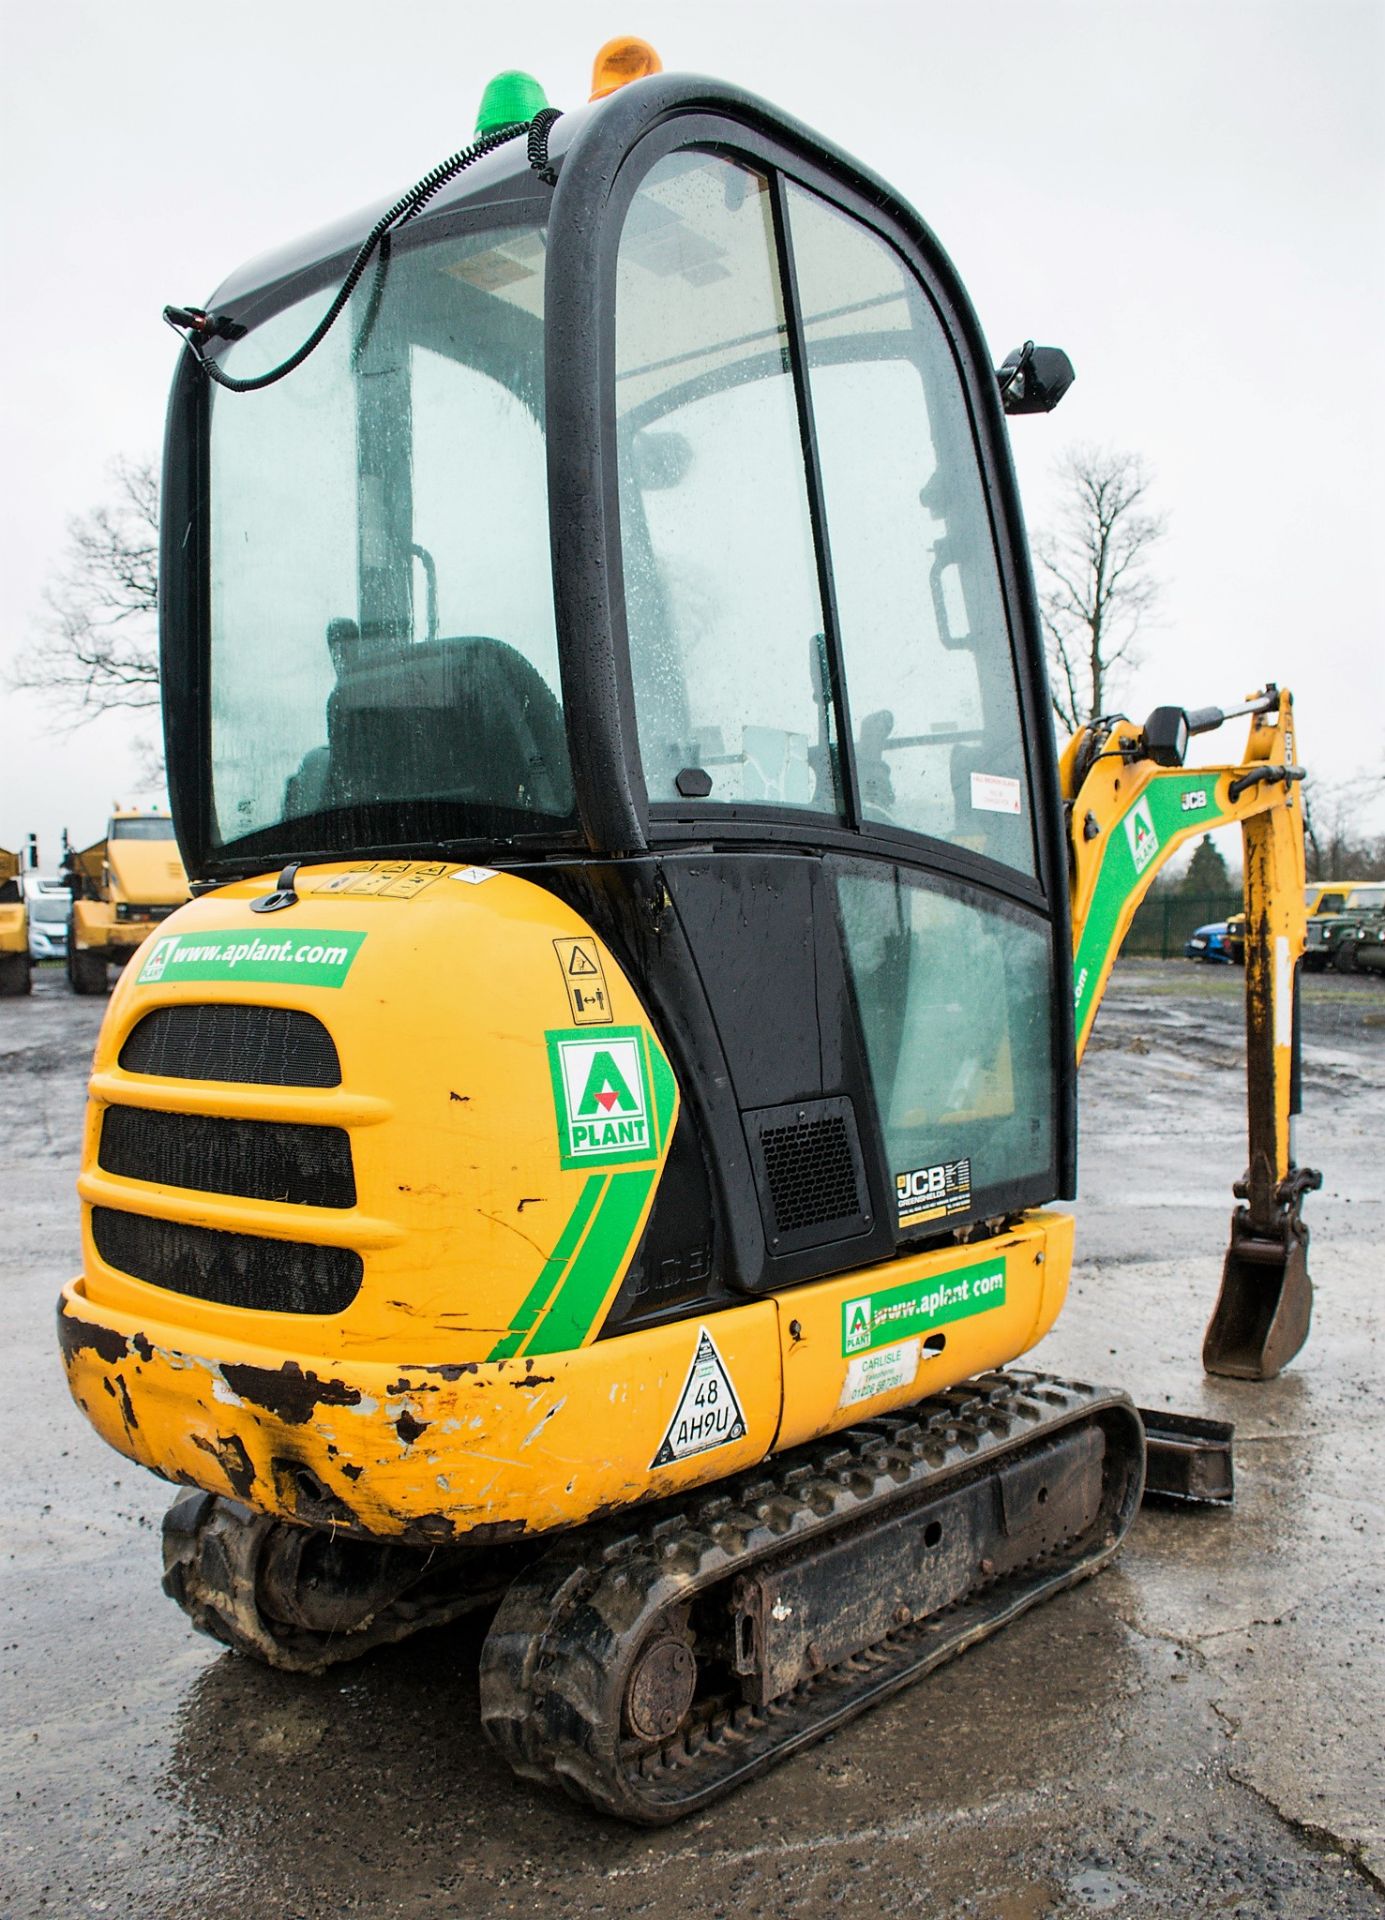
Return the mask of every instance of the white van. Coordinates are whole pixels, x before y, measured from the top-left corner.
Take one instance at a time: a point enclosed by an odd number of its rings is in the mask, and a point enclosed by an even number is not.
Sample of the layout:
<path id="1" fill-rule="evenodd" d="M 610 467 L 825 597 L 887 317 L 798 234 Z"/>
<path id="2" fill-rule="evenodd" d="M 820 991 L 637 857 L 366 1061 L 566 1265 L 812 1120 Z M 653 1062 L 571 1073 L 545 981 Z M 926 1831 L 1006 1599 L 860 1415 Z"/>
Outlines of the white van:
<path id="1" fill-rule="evenodd" d="M 65 960 L 68 942 L 68 924 L 73 896 L 66 885 L 59 877 L 26 872 L 22 882 L 29 911 L 29 950 L 32 961 Z"/>

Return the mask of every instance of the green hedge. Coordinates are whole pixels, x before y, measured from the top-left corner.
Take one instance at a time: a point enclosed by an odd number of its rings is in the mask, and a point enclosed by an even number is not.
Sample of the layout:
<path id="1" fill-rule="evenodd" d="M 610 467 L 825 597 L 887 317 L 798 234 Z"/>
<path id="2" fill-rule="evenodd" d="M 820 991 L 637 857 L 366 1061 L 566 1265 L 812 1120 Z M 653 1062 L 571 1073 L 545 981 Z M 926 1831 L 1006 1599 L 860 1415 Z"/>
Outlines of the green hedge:
<path id="1" fill-rule="evenodd" d="M 1242 895 L 1238 890 L 1230 889 L 1213 894 L 1151 893 L 1137 910 L 1122 950 L 1127 953 L 1165 957 L 1181 956 L 1187 940 L 1200 925 L 1223 920 L 1243 909 Z"/>

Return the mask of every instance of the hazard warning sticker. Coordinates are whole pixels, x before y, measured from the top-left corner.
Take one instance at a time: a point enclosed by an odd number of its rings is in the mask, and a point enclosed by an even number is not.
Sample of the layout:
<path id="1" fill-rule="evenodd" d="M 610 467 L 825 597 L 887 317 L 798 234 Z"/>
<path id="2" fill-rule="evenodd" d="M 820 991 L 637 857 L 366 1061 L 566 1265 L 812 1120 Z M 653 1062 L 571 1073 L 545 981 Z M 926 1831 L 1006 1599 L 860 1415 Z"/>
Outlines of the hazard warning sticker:
<path id="1" fill-rule="evenodd" d="M 610 1000 L 598 947 L 595 940 L 589 937 L 555 939 L 553 944 L 559 960 L 574 1022 L 578 1026 L 609 1023 L 612 1019 Z"/>
<path id="2" fill-rule="evenodd" d="M 449 871 L 445 862 L 382 861 L 365 863 L 347 872 L 333 875 L 319 881 L 309 879 L 298 883 L 299 891 L 320 894 L 347 894 L 353 898 L 409 899 L 415 897 Z"/>
<path id="3" fill-rule="evenodd" d="M 651 1470 L 742 1439 L 746 1433 L 746 1423 L 728 1371 L 706 1327 L 700 1327 L 697 1347 L 674 1414 L 660 1446 L 651 1463 Z"/>
<path id="4" fill-rule="evenodd" d="M 1014 778 L 972 771 L 970 778 L 971 805 L 973 809 L 1015 815 L 1022 813 L 1022 792 L 1020 780 Z"/>

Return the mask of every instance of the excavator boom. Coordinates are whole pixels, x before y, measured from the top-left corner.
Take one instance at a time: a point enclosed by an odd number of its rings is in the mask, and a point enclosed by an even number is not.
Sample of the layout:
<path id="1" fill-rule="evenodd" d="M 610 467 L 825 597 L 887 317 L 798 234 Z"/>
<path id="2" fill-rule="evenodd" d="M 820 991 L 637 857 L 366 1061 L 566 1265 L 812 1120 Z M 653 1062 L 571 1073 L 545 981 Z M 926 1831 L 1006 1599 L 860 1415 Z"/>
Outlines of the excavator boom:
<path id="1" fill-rule="evenodd" d="M 1247 1171 L 1233 1188 L 1237 1199 L 1219 1299 L 1205 1336 L 1202 1359 L 1209 1372 L 1247 1378 L 1272 1378 L 1299 1351 L 1309 1331 L 1312 1291 L 1307 1269 L 1308 1230 L 1300 1215 L 1303 1196 L 1321 1185 L 1321 1175 L 1294 1163 L 1293 1119 L 1300 1107 L 1298 973 L 1305 945 L 1304 837 L 1291 694 L 1272 686 L 1249 702 L 1250 729 L 1241 763 L 1188 769 L 1182 764 L 1189 738 L 1227 718 L 1218 710 L 1158 709 L 1142 729 L 1121 717 L 1095 722 L 1072 738 L 1059 769 L 1070 836 L 1076 1044 L 1081 1059 L 1119 950 L 1138 906 L 1169 859 L 1193 836 L 1239 821 L 1243 833 L 1246 913 Z"/>

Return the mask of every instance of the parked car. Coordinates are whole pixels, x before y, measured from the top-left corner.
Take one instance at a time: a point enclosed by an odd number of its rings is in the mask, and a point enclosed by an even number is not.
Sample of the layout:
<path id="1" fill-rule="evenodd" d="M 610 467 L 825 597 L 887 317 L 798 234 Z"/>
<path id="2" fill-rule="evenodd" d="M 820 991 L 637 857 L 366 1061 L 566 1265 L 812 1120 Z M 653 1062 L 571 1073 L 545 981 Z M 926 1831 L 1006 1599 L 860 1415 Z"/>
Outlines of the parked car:
<path id="1" fill-rule="evenodd" d="M 1385 974 L 1385 918 L 1373 924 L 1364 922 L 1347 930 L 1336 944 L 1333 956 L 1333 965 L 1338 972 L 1374 971 Z"/>
<path id="2" fill-rule="evenodd" d="M 34 961 L 65 960 L 68 942 L 68 922 L 71 906 L 71 896 L 66 884 L 56 877 L 26 873 L 23 884 L 28 905 L 30 958 Z"/>
<path id="3" fill-rule="evenodd" d="M 1337 881 L 1317 881 L 1306 884 L 1304 892 L 1305 905 L 1310 924 L 1314 918 L 1338 915 L 1344 911 L 1353 883 Z M 1229 916 L 1227 924 L 1231 959 L 1236 965 L 1245 965 L 1245 916 L 1243 912 Z"/>
<path id="4" fill-rule="evenodd" d="M 1324 916 L 1338 914 L 1344 909 L 1352 883 L 1335 881 L 1308 883 L 1305 888 L 1305 903 L 1309 916 Z"/>
<path id="5" fill-rule="evenodd" d="M 1385 926 L 1385 881 L 1350 886 L 1341 908 L 1335 914 L 1325 915 L 1315 913 L 1309 920 L 1306 932 L 1307 943 L 1303 963 L 1306 970 L 1315 971 L 1337 963 L 1338 950 L 1344 941 L 1359 942 L 1365 936 L 1368 945 L 1375 932 Z"/>
<path id="6" fill-rule="evenodd" d="M 1223 921 L 1204 925 L 1196 929 L 1185 944 L 1185 957 L 1216 963 L 1230 963 L 1231 955 L 1228 937 L 1228 923 Z"/>

